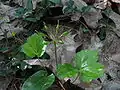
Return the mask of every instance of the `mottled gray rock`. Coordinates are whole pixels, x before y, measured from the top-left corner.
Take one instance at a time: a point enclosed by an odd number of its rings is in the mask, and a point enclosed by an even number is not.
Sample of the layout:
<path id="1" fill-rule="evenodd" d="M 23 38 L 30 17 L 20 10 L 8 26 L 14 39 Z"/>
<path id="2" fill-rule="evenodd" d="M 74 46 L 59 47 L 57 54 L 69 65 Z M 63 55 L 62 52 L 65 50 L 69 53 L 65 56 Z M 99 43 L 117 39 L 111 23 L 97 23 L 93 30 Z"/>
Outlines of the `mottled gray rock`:
<path id="1" fill-rule="evenodd" d="M 112 82 L 109 82 L 104 85 L 102 90 L 120 90 L 120 82 L 115 81 L 117 82 L 113 81 L 110 81 Z"/>

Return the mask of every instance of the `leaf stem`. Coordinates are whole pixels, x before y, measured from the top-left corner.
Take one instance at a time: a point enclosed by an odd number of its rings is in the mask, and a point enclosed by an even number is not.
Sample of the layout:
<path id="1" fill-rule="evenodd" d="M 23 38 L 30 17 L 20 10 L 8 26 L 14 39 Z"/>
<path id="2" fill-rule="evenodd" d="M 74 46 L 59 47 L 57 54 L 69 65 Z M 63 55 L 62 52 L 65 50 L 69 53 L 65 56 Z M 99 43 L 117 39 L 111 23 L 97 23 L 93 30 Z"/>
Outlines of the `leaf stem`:
<path id="1" fill-rule="evenodd" d="M 80 74 L 79 71 L 76 77 L 73 81 L 72 83 L 74 83 L 79 77 Z"/>

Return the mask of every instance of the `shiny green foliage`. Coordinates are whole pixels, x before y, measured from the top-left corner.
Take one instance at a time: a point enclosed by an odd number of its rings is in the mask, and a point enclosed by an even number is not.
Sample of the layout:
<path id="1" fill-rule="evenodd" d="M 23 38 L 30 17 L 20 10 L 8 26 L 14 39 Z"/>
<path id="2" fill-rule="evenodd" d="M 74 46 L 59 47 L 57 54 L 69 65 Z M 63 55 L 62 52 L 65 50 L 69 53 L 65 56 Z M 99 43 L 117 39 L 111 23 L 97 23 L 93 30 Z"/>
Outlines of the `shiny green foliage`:
<path id="1" fill-rule="evenodd" d="M 41 70 L 37 72 L 28 78 L 24 83 L 22 87 L 22 90 L 45 90 L 50 87 L 53 83 L 55 79 L 55 76 L 53 74 L 49 75 L 48 75 L 46 71 Z"/>
<path id="2" fill-rule="evenodd" d="M 44 54 L 46 46 L 47 46 L 47 44 L 42 37 L 42 35 L 40 34 L 35 34 L 37 33 L 34 34 L 28 38 L 26 43 L 22 46 L 23 52 L 28 56 L 32 58 L 36 56 L 39 57 L 40 57 Z"/>
<path id="3" fill-rule="evenodd" d="M 81 50 L 83 51 L 79 52 L 76 54 L 74 60 L 75 58 L 75 67 L 71 66 L 73 65 L 68 64 L 64 64 L 59 66 L 57 70 L 58 76 L 61 78 L 66 78 L 66 77 L 68 78 L 73 77 L 78 74 L 79 75 L 80 80 L 85 81 L 83 82 L 88 82 L 92 81 L 92 80 L 102 76 L 104 72 L 103 67 L 104 69 L 103 65 L 97 62 L 98 58 L 98 53 L 97 51 L 87 50 Z M 81 73 L 79 74 L 77 73 Z"/>
<path id="4" fill-rule="evenodd" d="M 85 82 L 89 82 L 92 81 L 92 80 L 102 76 L 104 72 L 103 67 L 104 69 L 103 65 L 98 62 L 97 63 L 98 57 L 98 52 L 97 51 L 89 50 L 82 50 L 82 51 L 77 53 L 75 57 L 75 59 L 76 69 L 77 67 L 79 71 L 81 76 L 80 77 L 81 80 Z"/>
<path id="5" fill-rule="evenodd" d="M 57 72 L 58 77 L 63 79 L 64 78 L 68 77 L 69 78 L 75 76 L 77 75 L 75 74 L 79 71 L 77 69 L 70 64 L 65 64 L 61 65 L 58 65 Z"/>

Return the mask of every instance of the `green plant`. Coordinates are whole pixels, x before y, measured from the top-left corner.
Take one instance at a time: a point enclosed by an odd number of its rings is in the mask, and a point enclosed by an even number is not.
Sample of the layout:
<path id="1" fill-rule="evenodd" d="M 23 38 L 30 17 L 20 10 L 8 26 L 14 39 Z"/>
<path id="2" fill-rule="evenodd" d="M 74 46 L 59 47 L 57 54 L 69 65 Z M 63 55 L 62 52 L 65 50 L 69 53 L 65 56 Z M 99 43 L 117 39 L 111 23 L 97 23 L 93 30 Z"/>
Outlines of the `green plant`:
<path id="1" fill-rule="evenodd" d="M 88 6 L 90 5 L 86 6 L 88 5 L 84 2 L 82 1 L 71 0 L 68 0 L 64 6 L 63 4 L 63 12 L 66 13 L 71 13 L 80 12 L 81 14 L 81 15 L 90 11 L 92 7 L 93 6 Z"/>
<path id="2" fill-rule="evenodd" d="M 55 44 L 54 45 L 55 49 L 55 53 L 56 65 L 56 67 L 58 63 L 57 62 L 57 44 L 61 43 L 62 41 L 63 43 L 62 38 L 68 34 L 68 31 L 63 31 L 63 29 L 59 24 L 58 22 L 57 26 L 53 26 L 53 27 L 50 25 L 46 26 L 46 24 L 44 27 L 45 31 L 49 34 L 47 35 L 40 33 L 36 33 L 31 36 L 27 39 L 27 41 L 22 47 L 22 51 L 28 56 L 32 58 L 36 56 L 39 58 L 40 57 L 44 54 L 46 45 L 48 44 L 43 38 L 43 37 L 47 37 L 53 40 L 49 43 Z M 25 88 L 26 86 L 26 84 L 28 84 L 36 79 L 36 73 L 35 76 L 33 74 L 32 78 L 31 76 L 29 81 L 29 79 L 26 81 L 25 82 L 23 85 L 22 90 L 28 90 L 28 88 L 31 88 L 27 85 L 29 87 Z M 44 83 L 41 83 L 41 86 L 38 87 L 42 90 L 46 90 L 47 89 L 42 87 Z M 45 84 L 47 83 L 50 84 L 48 83 L 52 84 L 54 80 L 50 82 L 46 81 Z M 30 87 L 33 89 L 33 87 L 35 87 L 33 83 L 33 86 Z M 40 78 L 40 80 L 43 80 L 45 78 Z M 39 89 L 35 88 L 34 89 L 38 90 Z"/>
<path id="3" fill-rule="evenodd" d="M 34 90 L 32 89 L 37 90 L 41 89 L 39 90 L 45 90 L 50 86 L 51 86 L 54 81 L 55 77 L 53 74 L 52 74 L 48 76 L 48 73 L 45 71 L 40 70 L 40 71 L 37 72 L 26 80 L 22 87 L 22 90 Z M 42 34 L 38 33 L 36 33 L 34 34 L 28 38 L 26 43 L 22 46 L 23 52 L 28 56 L 32 58 L 36 56 L 39 58 L 40 57 L 44 54 L 46 46 L 48 43 L 46 43 L 42 37 Z"/>
<path id="4" fill-rule="evenodd" d="M 105 67 L 101 64 L 97 62 L 98 58 L 98 53 L 97 51 L 89 50 L 82 50 L 82 51 L 77 53 L 74 58 L 75 62 L 75 66 L 70 65 L 72 64 L 67 64 L 59 65 L 57 71 L 58 76 L 63 79 L 66 78 L 75 77 L 77 74 L 77 79 L 79 76 L 79 79 L 85 82 L 89 82 L 92 81 L 92 80 L 102 76 L 104 72 L 103 68 Z"/>
<path id="5" fill-rule="evenodd" d="M 64 37 L 69 34 L 69 31 L 65 31 L 65 29 L 60 25 L 59 24 L 59 20 L 58 23 L 56 26 L 46 25 L 45 23 L 44 28 L 44 29 L 47 33 L 48 35 L 46 36 L 52 40 L 50 43 L 54 44 L 55 55 L 56 65 L 56 67 L 58 63 L 57 62 L 57 57 L 58 59 L 57 54 L 57 45 L 59 44 L 63 44 L 63 37 Z"/>
<path id="6" fill-rule="evenodd" d="M 33 10 L 32 12 L 33 8 L 32 0 L 27 0 L 27 4 L 25 6 L 26 8 L 21 7 L 16 10 L 15 16 L 18 18 L 23 18 L 25 20 L 31 21 L 35 22 L 36 20 L 36 19 L 32 17 L 28 17 L 33 15 L 32 14 Z"/>
<path id="7" fill-rule="evenodd" d="M 55 76 L 53 74 L 49 75 L 48 74 L 46 71 L 41 70 L 37 72 L 28 78 L 24 83 L 22 87 L 22 90 L 45 90 L 51 86 L 55 79 Z"/>
<path id="8" fill-rule="evenodd" d="M 74 58 L 75 63 L 73 64 L 75 65 L 67 64 L 62 64 L 58 65 L 55 75 L 55 76 L 53 74 L 49 75 L 48 75 L 46 70 L 44 71 L 39 71 L 32 76 L 26 80 L 22 87 L 22 90 L 40 90 L 45 90 L 53 83 L 55 79 L 54 77 L 56 76 L 59 77 L 61 79 L 67 78 L 71 78 L 71 77 L 75 78 L 75 81 L 78 78 L 83 81 L 85 82 L 89 82 L 92 81 L 92 80 L 102 76 L 104 72 L 103 67 L 104 69 L 103 65 L 98 62 L 97 63 L 98 57 L 98 53 L 97 51 L 89 50 L 82 50 L 82 51 L 77 53 Z M 53 26 L 53 28 L 51 25 L 47 26 L 45 25 L 44 27 L 46 30 L 48 34 L 49 35 L 44 35 L 40 33 L 36 33 L 31 36 L 28 38 L 26 43 L 22 46 L 23 50 L 23 51 L 26 55 L 30 57 L 34 57 L 37 56 L 38 58 L 42 56 L 45 51 L 45 48 L 48 43 L 45 42 L 43 38 L 44 36 L 48 37 L 53 40 L 49 43 L 53 43 L 55 47 L 55 57 L 57 60 L 57 49 L 56 45 L 60 43 L 62 41 L 62 37 L 68 34 L 68 32 L 64 31 L 60 32 L 61 26 L 58 24 L 57 26 Z M 44 81 L 42 84 L 41 81 Z M 57 62 L 56 60 L 56 64 L 58 64 Z M 47 83 L 47 87 L 46 85 Z"/>
<path id="9" fill-rule="evenodd" d="M 28 56 L 32 58 L 36 56 L 39 57 L 40 57 L 44 54 L 45 50 L 46 47 L 48 43 L 43 39 L 41 34 L 40 33 L 36 34 L 37 33 L 34 34 L 28 38 L 26 43 L 22 46 L 23 50 L 24 53 Z"/>
<path id="10" fill-rule="evenodd" d="M 47 11 L 49 10 L 50 6 L 52 6 L 52 5 L 60 3 L 60 0 L 41 0 L 39 1 L 41 2 L 37 3 L 36 8 L 35 6 L 33 10 L 33 5 L 32 0 L 27 0 L 27 5 L 26 3 L 25 7 L 21 7 L 17 9 L 15 14 L 16 18 L 19 18 L 27 21 L 34 22 L 38 22 L 36 21 L 41 20 L 42 17 L 45 16 Z"/>

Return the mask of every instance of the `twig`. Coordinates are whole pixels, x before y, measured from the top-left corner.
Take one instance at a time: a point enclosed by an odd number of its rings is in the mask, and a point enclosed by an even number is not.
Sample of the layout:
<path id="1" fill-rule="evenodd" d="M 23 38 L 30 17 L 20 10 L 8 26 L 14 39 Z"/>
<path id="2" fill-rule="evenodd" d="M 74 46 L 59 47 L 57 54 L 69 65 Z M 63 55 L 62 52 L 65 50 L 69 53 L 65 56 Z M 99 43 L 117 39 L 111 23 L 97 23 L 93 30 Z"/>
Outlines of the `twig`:
<path id="1" fill-rule="evenodd" d="M 66 90 L 60 81 L 58 81 L 58 82 L 62 88 L 64 90 Z"/>
<path id="2" fill-rule="evenodd" d="M 15 87 L 15 90 L 18 90 L 15 84 L 12 85 Z"/>
<path id="3" fill-rule="evenodd" d="M 38 56 L 38 60 L 40 64 L 41 62 L 41 66 L 44 67 L 44 65 L 40 60 Z"/>

